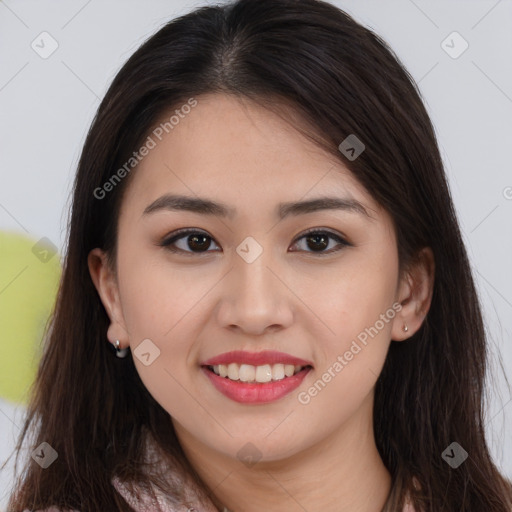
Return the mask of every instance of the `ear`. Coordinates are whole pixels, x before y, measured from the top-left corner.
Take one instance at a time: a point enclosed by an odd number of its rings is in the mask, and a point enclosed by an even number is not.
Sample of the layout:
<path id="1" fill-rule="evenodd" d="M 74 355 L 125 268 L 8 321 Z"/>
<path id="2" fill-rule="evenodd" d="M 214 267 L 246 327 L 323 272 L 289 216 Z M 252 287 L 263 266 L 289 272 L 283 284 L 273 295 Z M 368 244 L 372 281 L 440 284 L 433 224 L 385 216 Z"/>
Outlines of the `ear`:
<path id="1" fill-rule="evenodd" d="M 120 343 L 120 348 L 126 348 L 129 344 L 129 337 L 125 324 L 120 301 L 116 276 L 110 267 L 106 253 L 98 248 L 91 250 L 88 256 L 88 267 L 93 282 L 109 317 L 110 323 L 107 334 L 109 341 L 114 344 L 117 339 Z"/>
<path id="2" fill-rule="evenodd" d="M 433 293 L 435 270 L 435 262 L 433 253 L 430 247 L 425 247 L 418 254 L 414 261 L 404 272 L 399 284 L 397 295 L 397 301 L 401 304 L 402 308 L 393 321 L 391 340 L 402 341 L 409 338 L 419 330 L 430 308 Z M 404 332 L 404 324 L 407 326 L 408 330 Z"/>

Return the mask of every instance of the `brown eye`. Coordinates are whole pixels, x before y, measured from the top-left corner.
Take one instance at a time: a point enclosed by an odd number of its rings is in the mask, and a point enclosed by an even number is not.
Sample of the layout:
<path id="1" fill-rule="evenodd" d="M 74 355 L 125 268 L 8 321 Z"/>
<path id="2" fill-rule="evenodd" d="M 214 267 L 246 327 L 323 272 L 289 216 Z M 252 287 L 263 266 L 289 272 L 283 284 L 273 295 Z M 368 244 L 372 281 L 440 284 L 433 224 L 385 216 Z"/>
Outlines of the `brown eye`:
<path id="1" fill-rule="evenodd" d="M 204 232 L 188 229 L 184 229 L 174 233 L 159 243 L 159 245 L 174 253 L 179 253 L 188 255 L 201 254 L 205 254 L 209 252 L 215 252 L 209 250 L 214 239 Z M 302 251 L 320 255 L 329 254 L 339 251 L 344 247 L 352 245 L 339 235 L 329 231 L 316 229 L 309 231 L 297 239 L 295 246 L 304 239 L 306 242 L 306 248 Z M 332 241 L 338 242 L 328 250 L 325 250 L 331 245 Z"/>
<path id="2" fill-rule="evenodd" d="M 210 236 L 202 232 L 190 230 L 183 230 L 175 233 L 169 238 L 164 239 L 159 245 L 164 247 L 173 252 L 189 253 L 188 254 L 212 252 L 213 251 L 208 251 L 213 240 Z M 181 243 L 181 247 L 176 244 Z"/>
<path id="3" fill-rule="evenodd" d="M 305 252 L 309 252 L 323 254 L 330 254 L 338 251 L 345 246 L 352 245 L 339 235 L 323 230 L 314 230 L 308 232 L 300 237 L 297 241 L 306 240 L 306 247 L 311 250 Z M 325 249 L 330 245 L 330 240 L 334 240 L 338 243 L 338 247 L 334 247 L 327 251 Z"/>
<path id="4" fill-rule="evenodd" d="M 197 250 L 201 251 L 209 249 L 211 239 L 207 236 L 202 234 L 194 234 L 188 236 L 187 240 L 188 246 L 193 250 Z"/>
<path id="5" fill-rule="evenodd" d="M 329 236 L 324 234 L 311 234 L 306 237 L 306 241 L 308 245 L 308 248 L 310 248 L 314 251 L 318 250 L 322 251 L 322 250 L 326 249 L 329 244 Z"/>

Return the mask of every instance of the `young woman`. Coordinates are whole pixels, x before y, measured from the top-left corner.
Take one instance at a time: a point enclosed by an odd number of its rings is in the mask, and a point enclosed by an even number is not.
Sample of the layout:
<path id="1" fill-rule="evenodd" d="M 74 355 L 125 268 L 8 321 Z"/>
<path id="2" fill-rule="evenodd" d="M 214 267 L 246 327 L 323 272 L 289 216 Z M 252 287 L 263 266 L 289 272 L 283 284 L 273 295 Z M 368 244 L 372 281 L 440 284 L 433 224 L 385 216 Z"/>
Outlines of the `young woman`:
<path id="1" fill-rule="evenodd" d="M 373 512 L 382 511 L 511 512 L 512 486 L 493 465 L 484 436 L 482 402 L 486 360 L 486 342 L 481 310 L 431 122 L 411 77 L 383 40 L 329 3 L 312 0 L 239 0 L 230 4 L 200 8 L 167 24 L 136 51 L 115 78 L 99 108 L 84 146 L 75 182 L 67 253 L 59 294 L 18 450 L 29 433 L 31 455 L 12 495 L 8 510 L 149 511 L 300 511 Z"/>

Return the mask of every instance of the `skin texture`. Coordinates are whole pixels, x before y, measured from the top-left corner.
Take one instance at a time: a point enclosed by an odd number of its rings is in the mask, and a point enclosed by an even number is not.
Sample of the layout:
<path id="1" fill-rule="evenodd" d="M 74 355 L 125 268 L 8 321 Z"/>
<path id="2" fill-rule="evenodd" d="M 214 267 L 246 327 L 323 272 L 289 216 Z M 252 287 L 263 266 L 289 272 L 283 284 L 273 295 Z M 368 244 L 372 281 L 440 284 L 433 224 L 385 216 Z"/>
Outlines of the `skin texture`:
<path id="1" fill-rule="evenodd" d="M 221 503 L 238 512 L 264 510 L 361 512 L 380 511 L 390 490 L 390 476 L 376 449 L 372 421 L 373 391 L 391 340 L 405 341 L 420 328 L 431 302 L 434 268 L 432 251 L 425 249 L 415 267 L 399 277 L 397 244 L 392 220 L 340 161 L 322 152 L 278 116 L 250 102 L 221 94 L 197 97 L 198 105 L 140 162 L 125 193 L 119 219 L 117 275 L 110 271 L 103 251 L 97 247 L 89 255 L 89 271 L 111 320 L 107 338 L 133 350 L 147 338 L 160 350 L 160 355 L 147 367 L 134 355 L 135 366 L 148 390 L 169 414 L 187 456 Z M 277 350 L 311 361 L 313 368 L 299 388 L 274 403 L 251 405 L 234 402 L 217 391 L 199 369 L 205 359 L 233 350 Z M 401 309 L 308 404 L 299 403 L 298 394 L 308 390 L 366 328 L 371 326 L 397 302 Z M 231 218 L 161 210 L 143 216 L 144 208 L 165 193 L 207 197 L 237 209 Z M 324 195 L 353 198 L 363 204 L 372 218 L 350 211 L 325 210 L 280 220 L 275 213 L 277 203 L 310 199 Z M 189 253 L 176 255 L 157 243 L 180 228 L 195 228 L 211 237 L 201 253 L 187 243 L 188 235 L 173 244 Z M 300 237 L 310 228 L 324 229 L 338 234 L 353 245 L 341 246 L 331 237 L 325 252 L 340 246 L 340 251 L 322 255 L 318 245 Z M 256 260 L 248 264 L 235 250 L 247 236 L 253 237 L 264 250 Z M 242 463 L 236 453 L 249 442 L 259 462 L 252 466 Z"/>

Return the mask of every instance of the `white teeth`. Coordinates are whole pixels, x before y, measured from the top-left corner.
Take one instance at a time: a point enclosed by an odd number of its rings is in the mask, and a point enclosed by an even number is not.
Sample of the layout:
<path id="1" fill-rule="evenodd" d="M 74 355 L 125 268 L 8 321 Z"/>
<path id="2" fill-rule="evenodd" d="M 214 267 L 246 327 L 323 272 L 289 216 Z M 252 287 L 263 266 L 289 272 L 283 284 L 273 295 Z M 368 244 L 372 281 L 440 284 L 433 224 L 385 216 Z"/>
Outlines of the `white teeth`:
<path id="1" fill-rule="evenodd" d="M 290 377 L 302 370 L 304 367 L 299 365 L 283 364 L 278 363 L 273 365 L 268 364 L 264 365 L 256 366 L 245 364 L 231 363 L 228 365 L 215 365 L 211 367 L 216 374 L 234 381 L 266 383 L 268 382 L 281 380 L 287 377 Z"/>
<path id="2" fill-rule="evenodd" d="M 287 377 L 289 377 L 293 375 L 295 370 L 295 366 L 293 365 L 284 365 L 284 372 Z"/>
<path id="3" fill-rule="evenodd" d="M 255 367 L 251 365 L 243 364 L 241 364 L 239 370 L 239 379 L 244 382 L 254 381 L 256 372 Z"/>
<path id="4" fill-rule="evenodd" d="M 239 380 L 239 365 L 236 363 L 232 363 L 228 365 L 228 378 L 232 380 Z"/>
<path id="5" fill-rule="evenodd" d="M 282 364 L 276 364 L 272 366 L 272 379 L 275 380 L 280 380 L 284 378 L 285 376 L 284 369 L 284 365 Z"/>
<path id="6" fill-rule="evenodd" d="M 256 369 L 256 373 L 255 380 L 262 383 L 269 382 L 272 380 L 272 370 L 270 365 L 265 365 L 261 366 L 257 366 Z"/>

